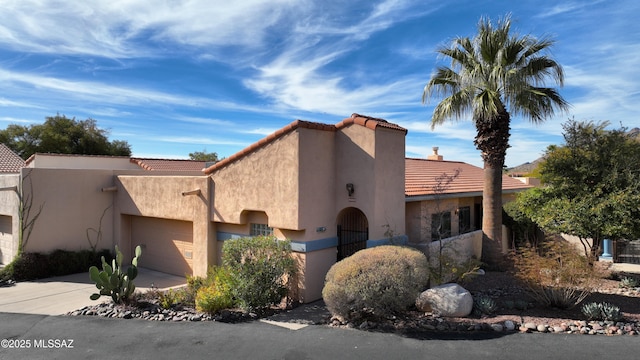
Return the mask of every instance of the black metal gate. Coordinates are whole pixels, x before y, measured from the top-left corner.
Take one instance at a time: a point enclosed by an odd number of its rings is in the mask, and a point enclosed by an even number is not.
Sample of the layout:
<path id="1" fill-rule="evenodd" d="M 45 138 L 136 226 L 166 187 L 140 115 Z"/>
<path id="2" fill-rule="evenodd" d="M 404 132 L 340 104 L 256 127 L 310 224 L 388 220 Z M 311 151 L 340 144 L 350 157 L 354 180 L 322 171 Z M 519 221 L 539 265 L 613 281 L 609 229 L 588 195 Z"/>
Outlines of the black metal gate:
<path id="1" fill-rule="evenodd" d="M 617 240 L 615 246 L 615 262 L 623 263 L 627 263 L 640 264 L 640 240 L 635 240 L 631 241 L 627 240 Z"/>
<path id="2" fill-rule="evenodd" d="M 338 225 L 337 231 L 338 237 L 338 241 L 337 260 L 339 261 L 353 254 L 358 251 L 366 248 L 366 242 L 368 239 L 368 223 L 365 215 L 359 209 L 353 208 L 347 208 L 340 213 L 337 221 Z"/>

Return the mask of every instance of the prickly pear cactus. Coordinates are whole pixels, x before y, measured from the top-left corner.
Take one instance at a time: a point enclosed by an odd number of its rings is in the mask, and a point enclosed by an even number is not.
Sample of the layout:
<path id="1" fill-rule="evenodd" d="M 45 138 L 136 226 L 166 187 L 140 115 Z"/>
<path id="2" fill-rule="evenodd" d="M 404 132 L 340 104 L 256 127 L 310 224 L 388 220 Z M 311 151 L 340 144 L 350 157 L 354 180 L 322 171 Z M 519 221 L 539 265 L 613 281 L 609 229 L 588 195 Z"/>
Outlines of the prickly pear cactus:
<path id="1" fill-rule="evenodd" d="M 125 272 L 123 269 L 123 255 L 116 244 L 115 249 L 116 255 L 110 266 L 106 261 L 103 255 L 102 259 L 102 272 L 95 266 L 89 267 L 89 273 L 91 280 L 95 282 L 96 286 L 100 291 L 91 295 L 90 300 L 98 300 L 102 295 L 110 296 L 115 303 L 125 303 L 129 301 L 135 290 L 135 285 L 133 280 L 137 277 L 138 271 L 137 267 L 138 259 L 141 255 L 141 247 L 137 246 L 135 250 L 135 256 L 132 260 L 131 264 Z"/>

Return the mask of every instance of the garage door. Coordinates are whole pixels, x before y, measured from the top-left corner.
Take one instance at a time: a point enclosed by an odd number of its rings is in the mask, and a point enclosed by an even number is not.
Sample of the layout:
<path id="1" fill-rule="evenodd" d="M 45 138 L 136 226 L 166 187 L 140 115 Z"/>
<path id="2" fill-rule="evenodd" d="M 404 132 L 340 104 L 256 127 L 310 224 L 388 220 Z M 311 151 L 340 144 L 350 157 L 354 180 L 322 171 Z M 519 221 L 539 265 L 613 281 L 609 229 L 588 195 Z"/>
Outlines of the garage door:
<path id="1" fill-rule="evenodd" d="M 132 217 L 131 224 L 131 237 L 132 249 L 139 245 L 142 247 L 142 256 L 139 261 L 138 266 L 159 271 L 182 276 L 193 273 L 193 229 L 192 222 L 145 217 Z"/>

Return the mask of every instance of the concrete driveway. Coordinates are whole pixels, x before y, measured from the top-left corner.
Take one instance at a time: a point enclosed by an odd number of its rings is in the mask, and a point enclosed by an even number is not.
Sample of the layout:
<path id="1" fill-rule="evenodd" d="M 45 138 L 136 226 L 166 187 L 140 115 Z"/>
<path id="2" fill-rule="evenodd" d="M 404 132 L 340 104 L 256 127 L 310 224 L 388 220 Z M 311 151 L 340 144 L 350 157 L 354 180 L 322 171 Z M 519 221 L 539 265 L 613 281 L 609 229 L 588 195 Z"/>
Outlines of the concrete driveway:
<path id="1" fill-rule="evenodd" d="M 0 287 L 0 312 L 49 315 L 59 315 L 104 301 L 110 301 L 109 297 L 104 296 L 100 299 L 95 301 L 90 300 L 89 296 L 98 290 L 90 279 L 88 272 L 71 275 L 18 283 L 12 286 Z M 153 286 L 159 289 L 164 289 L 186 285 L 186 278 L 147 269 L 139 268 L 139 273 L 135 281 L 137 291 L 145 292 Z"/>

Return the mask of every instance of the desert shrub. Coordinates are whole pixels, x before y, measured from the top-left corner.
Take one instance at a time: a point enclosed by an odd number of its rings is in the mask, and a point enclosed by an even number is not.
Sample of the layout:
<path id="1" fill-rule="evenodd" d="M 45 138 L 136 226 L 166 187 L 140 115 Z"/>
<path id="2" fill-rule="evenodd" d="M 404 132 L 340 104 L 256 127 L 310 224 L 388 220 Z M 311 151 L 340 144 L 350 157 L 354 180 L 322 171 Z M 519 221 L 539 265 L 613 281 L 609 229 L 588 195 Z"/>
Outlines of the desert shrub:
<path id="1" fill-rule="evenodd" d="M 89 250 L 74 251 L 60 250 L 56 250 L 48 254 L 34 253 L 24 252 L 16 257 L 0 271 L 0 280 L 11 279 L 17 281 L 26 281 L 84 272 L 91 266 L 97 265 L 101 264 L 101 257 L 104 256 L 108 259 L 113 258 L 109 250 L 102 250 L 98 252 L 94 252 Z"/>
<path id="2" fill-rule="evenodd" d="M 234 280 L 232 275 L 228 268 L 224 267 L 212 267 L 208 272 L 207 279 L 200 283 L 196 291 L 195 301 L 196 309 L 203 312 L 214 313 L 224 309 L 230 308 L 234 306 L 233 292 L 234 284 Z"/>
<path id="3" fill-rule="evenodd" d="M 586 316 L 588 320 L 618 321 L 623 320 L 623 314 L 617 306 L 605 302 L 601 303 L 592 302 L 584 305 L 581 309 L 582 313 Z"/>
<path id="4" fill-rule="evenodd" d="M 264 236 L 242 238 L 225 241 L 223 248 L 222 260 L 223 266 L 227 268 L 233 285 L 231 291 L 237 305 L 247 311 L 259 311 L 272 305 L 280 303 L 289 292 L 289 283 L 294 277 L 297 271 L 296 263 L 291 253 L 291 246 L 289 241 L 279 240 L 274 237 Z"/>
<path id="5" fill-rule="evenodd" d="M 179 304 L 184 302 L 187 295 L 187 291 L 183 287 L 178 289 L 170 289 L 166 291 L 158 291 L 158 298 L 160 306 L 165 309 L 168 309 Z"/>
<path id="6" fill-rule="evenodd" d="M 637 278 L 628 276 L 625 276 L 620 280 L 619 287 L 628 289 L 635 288 L 640 286 L 640 283 Z"/>
<path id="7" fill-rule="evenodd" d="M 522 247 L 513 256 L 515 276 L 526 284 L 530 294 L 536 301 L 545 306 L 565 309 L 572 308 L 586 298 L 593 290 L 597 286 L 600 276 L 597 269 L 590 265 L 587 258 L 579 254 L 573 246 L 561 240 L 547 240 L 537 248 L 530 246 Z"/>
<path id="8" fill-rule="evenodd" d="M 498 307 L 496 302 L 490 297 L 486 295 L 480 295 L 475 297 L 474 296 L 473 307 L 473 312 L 478 315 L 492 315 L 497 311 Z"/>
<path id="9" fill-rule="evenodd" d="M 346 320 L 360 318 L 369 316 L 381 318 L 404 311 L 415 303 L 416 298 L 426 286 L 429 278 L 428 263 L 425 255 L 420 251 L 406 247 L 394 246 L 381 246 L 359 251 L 353 255 L 333 265 L 327 274 L 325 284 L 322 293 L 325 303 L 332 314 Z"/>

